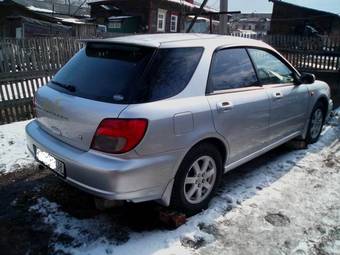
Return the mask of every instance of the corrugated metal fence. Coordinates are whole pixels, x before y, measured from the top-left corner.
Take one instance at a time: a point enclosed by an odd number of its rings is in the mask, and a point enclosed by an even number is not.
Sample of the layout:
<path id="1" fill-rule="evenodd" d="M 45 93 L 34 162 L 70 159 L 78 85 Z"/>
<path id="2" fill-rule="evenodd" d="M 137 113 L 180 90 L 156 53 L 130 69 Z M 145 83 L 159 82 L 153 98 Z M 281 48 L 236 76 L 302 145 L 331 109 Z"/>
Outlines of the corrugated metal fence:
<path id="1" fill-rule="evenodd" d="M 35 38 L 31 39 L 0 39 L 0 124 L 29 119 L 33 117 L 32 98 L 35 91 L 49 80 L 83 45 L 77 38 Z M 331 74 L 336 77 L 340 77 L 340 38 L 309 38 L 297 36 L 255 36 L 235 34 L 234 36 L 248 37 L 262 40 L 270 44 L 277 49 L 297 68 L 303 71 L 326 72 Z M 340 84 L 336 84 L 332 87 L 338 86 L 334 89 L 339 89 Z"/>

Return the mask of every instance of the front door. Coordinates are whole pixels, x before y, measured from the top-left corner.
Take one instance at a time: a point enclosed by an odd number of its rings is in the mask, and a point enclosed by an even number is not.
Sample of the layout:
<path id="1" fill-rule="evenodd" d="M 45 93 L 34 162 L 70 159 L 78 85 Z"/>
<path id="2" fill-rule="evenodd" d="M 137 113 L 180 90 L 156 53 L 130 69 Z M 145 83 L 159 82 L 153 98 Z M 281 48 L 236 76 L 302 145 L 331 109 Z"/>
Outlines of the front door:
<path id="1" fill-rule="evenodd" d="M 217 132 L 221 134 L 225 139 L 229 147 L 228 164 L 235 162 L 268 145 L 269 100 L 268 96 L 265 89 L 258 85 L 257 77 L 247 52 L 245 48 L 228 48 L 217 51 L 214 55 L 210 71 L 208 85 L 208 100 L 212 111 L 214 123 Z"/>
<path id="2" fill-rule="evenodd" d="M 295 85 L 294 80 L 294 70 L 282 60 L 272 52 L 258 49 L 247 49 L 253 61 L 257 71 L 258 77 L 261 83 L 266 90 L 270 99 L 270 118 L 269 129 L 273 142 L 303 130 L 304 124 L 305 124 L 308 105 L 308 90 L 305 84 Z"/>

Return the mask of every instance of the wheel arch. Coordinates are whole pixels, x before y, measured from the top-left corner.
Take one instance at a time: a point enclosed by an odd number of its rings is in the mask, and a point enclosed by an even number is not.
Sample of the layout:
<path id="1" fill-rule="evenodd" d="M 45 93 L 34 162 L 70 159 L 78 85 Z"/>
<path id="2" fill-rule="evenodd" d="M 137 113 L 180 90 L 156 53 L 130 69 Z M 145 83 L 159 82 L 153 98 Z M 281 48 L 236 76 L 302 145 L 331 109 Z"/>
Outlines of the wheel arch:
<path id="1" fill-rule="evenodd" d="M 224 142 L 221 138 L 213 136 L 210 136 L 203 138 L 192 145 L 184 154 L 184 155 L 180 161 L 174 174 L 175 175 L 176 175 L 180 166 L 180 165 L 185 157 L 191 150 L 197 146 L 201 145 L 199 144 L 207 143 L 211 144 L 217 148 L 220 153 L 222 158 L 222 162 L 223 166 L 225 165 L 227 161 L 228 151 L 228 144 Z M 175 176 L 174 178 L 170 180 L 160 200 L 158 200 L 159 203 L 165 206 L 169 206 L 172 194 L 172 190 L 174 183 Z"/>
<path id="2" fill-rule="evenodd" d="M 324 118 L 325 120 L 328 110 L 329 110 L 328 107 L 328 101 L 326 97 L 327 96 L 321 95 L 317 100 L 314 106 L 313 107 L 317 104 L 319 103 L 323 106 L 323 110 Z"/>
<path id="3" fill-rule="evenodd" d="M 228 148 L 226 144 L 219 138 L 215 137 L 207 137 L 197 142 L 187 151 L 186 155 L 195 147 L 200 145 L 201 144 L 205 143 L 210 144 L 216 147 L 220 153 L 222 160 L 223 165 L 225 165 L 227 158 L 228 152 Z"/>

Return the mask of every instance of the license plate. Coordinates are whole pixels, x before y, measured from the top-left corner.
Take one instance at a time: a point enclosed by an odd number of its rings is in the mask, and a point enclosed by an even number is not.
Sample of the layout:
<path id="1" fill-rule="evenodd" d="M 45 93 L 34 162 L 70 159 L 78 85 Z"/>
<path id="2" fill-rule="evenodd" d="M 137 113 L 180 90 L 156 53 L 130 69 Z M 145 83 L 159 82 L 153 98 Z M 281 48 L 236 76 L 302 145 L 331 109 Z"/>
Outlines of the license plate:
<path id="1" fill-rule="evenodd" d="M 36 147 L 35 154 L 36 152 L 36 159 L 41 163 L 56 173 L 62 176 L 63 177 L 65 177 L 65 170 L 64 163 L 57 159 L 49 153 L 42 150 Z"/>

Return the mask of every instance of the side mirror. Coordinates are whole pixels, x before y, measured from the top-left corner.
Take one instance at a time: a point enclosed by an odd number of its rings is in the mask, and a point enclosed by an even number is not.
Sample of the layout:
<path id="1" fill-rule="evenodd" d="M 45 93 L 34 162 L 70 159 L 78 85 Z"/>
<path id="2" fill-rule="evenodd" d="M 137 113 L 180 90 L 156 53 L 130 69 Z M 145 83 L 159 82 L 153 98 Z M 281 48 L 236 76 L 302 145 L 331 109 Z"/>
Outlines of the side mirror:
<path id="1" fill-rule="evenodd" d="M 316 79 L 314 74 L 308 73 L 302 73 L 299 80 L 300 80 L 301 84 L 310 84 L 314 83 Z"/>

